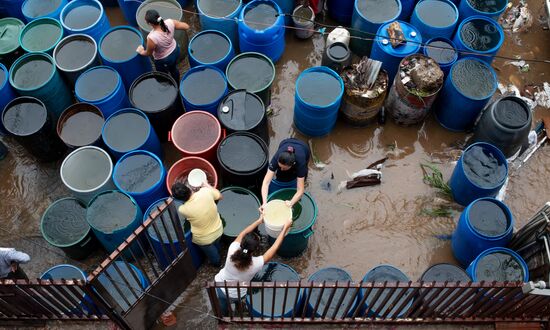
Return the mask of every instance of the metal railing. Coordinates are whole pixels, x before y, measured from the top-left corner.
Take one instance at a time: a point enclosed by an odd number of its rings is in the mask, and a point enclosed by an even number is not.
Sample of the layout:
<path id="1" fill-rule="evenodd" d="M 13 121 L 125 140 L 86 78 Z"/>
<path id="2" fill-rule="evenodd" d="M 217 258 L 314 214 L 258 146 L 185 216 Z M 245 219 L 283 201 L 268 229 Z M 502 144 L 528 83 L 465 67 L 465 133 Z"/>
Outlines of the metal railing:
<path id="1" fill-rule="evenodd" d="M 385 282 L 381 283 L 359 282 L 300 282 L 207 282 L 206 287 L 214 315 L 223 321 L 235 323 L 363 323 L 379 322 L 384 323 L 484 323 L 518 321 L 548 322 L 550 315 L 550 296 L 533 294 L 522 291 L 523 283 L 498 282 L 463 283 L 457 282 L 431 283 L 423 282 Z M 239 295 L 246 297 L 240 300 L 232 300 L 227 305 L 227 310 L 223 310 L 223 298 L 229 294 L 231 289 L 236 289 Z"/>

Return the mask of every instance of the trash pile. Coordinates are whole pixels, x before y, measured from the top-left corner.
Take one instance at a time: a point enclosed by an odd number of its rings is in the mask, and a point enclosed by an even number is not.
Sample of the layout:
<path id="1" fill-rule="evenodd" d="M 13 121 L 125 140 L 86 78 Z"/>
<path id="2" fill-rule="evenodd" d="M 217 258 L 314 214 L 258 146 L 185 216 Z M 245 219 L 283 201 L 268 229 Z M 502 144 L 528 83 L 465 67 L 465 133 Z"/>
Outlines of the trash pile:
<path id="1" fill-rule="evenodd" d="M 500 24 L 505 31 L 511 33 L 520 33 L 525 32 L 532 26 L 533 22 L 533 17 L 530 11 L 529 11 L 527 3 L 523 0 L 520 0 L 519 4 L 513 7 L 512 2 L 508 4 L 507 10 L 500 20 Z"/>
<path id="2" fill-rule="evenodd" d="M 399 77 L 405 88 L 411 93 L 422 97 L 436 93 L 442 86 L 444 79 L 444 74 L 437 63 L 431 58 L 423 56 L 416 56 L 418 57 L 413 57 L 408 61 L 403 61 L 400 66 Z"/>

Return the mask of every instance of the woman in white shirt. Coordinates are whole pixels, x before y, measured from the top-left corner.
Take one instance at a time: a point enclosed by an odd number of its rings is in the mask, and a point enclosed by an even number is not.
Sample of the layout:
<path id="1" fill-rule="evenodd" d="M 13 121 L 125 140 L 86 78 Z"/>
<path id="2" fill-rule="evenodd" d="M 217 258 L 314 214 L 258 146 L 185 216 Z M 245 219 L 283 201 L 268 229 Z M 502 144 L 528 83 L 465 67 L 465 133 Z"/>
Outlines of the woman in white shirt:
<path id="1" fill-rule="evenodd" d="M 243 230 L 229 247 L 225 265 L 215 277 L 215 282 L 233 281 L 248 282 L 263 268 L 264 264 L 268 262 L 272 259 L 279 248 L 286 234 L 289 230 L 292 224 L 292 219 L 289 219 L 273 244 L 262 256 L 252 256 L 260 249 L 260 240 L 258 235 L 254 231 L 263 221 L 263 215 L 258 219 Z M 236 288 L 227 290 L 231 302 L 238 301 L 246 297 L 247 289 L 239 289 L 238 293 Z M 227 314 L 228 311 L 226 294 L 225 290 L 218 288 L 217 292 L 223 314 Z"/>

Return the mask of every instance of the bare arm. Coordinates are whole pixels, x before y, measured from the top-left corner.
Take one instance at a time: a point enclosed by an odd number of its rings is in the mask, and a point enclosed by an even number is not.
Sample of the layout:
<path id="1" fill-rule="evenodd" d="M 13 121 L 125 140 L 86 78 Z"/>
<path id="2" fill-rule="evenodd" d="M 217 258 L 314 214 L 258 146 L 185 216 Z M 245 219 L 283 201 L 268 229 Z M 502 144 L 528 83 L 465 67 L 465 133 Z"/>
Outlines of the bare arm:
<path id="1" fill-rule="evenodd" d="M 188 30 L 190 27 L 187 23 L 176 20 L 173 20 L 175 27 L 176 30 Z"/>
<path id="2" fill-rule="evenodd" d="M 290 207 L 291 207 L 297 203 L 301 198 L 303 195 L 305 191 L 305 178 L 297 178 L 297 190 L 293 197 L 292 198 L 288 203 Z"/>
<path id="3" fill-rule="evenodd" d="M 269 187 L 270 184 L 275 174 L 275 172 L 269 169 L 268 169 L 266 174 L 262 183 L 261 191 L 262 201 L 262 205 L 261 210 L 263 207 L 267 202 Z"/>
<path id="4" fill-rule="evenodd" d="M 285 225 L 283 229 L 273 244 L 263 255 L 264 263 L 268 263 L 275 255 L 282 243 L 292 224 L 292 220 L 290 218 Z"/>
<path id="5" fill-rule="evenodd" d="M 151 56 L 156 46 L 154 43 L 151 39 L 147 38 L 147 40 L 146 49 L 144 49 L 142 45 L 138 46 L 139 47 L 135 50 L 141 55 L 144 56 Z"/>
<path id="6" fill-rule="evenodd" d="M 260 213 L 260 217 L 255 221 L 244 229 L 237 237 L 234 242 L 238 242 L 240 244 L 245 236 L 249 233 L 255 230 L 263 221 L 263 217 Z"/>

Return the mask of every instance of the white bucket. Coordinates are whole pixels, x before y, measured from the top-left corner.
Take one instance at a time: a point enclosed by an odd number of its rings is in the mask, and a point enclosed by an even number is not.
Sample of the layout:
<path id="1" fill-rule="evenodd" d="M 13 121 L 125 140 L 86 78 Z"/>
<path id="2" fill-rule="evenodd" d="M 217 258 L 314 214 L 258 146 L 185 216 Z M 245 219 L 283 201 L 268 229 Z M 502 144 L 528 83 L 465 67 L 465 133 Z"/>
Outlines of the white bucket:
<path id="1" fill-rule="evenodd" d="M 349 47 L 350 39 L 350 32 L 341 26 L 334 29 L 334 30 L 330 32 L 327 38 L 326 47 L 327 48 L 331 45 L 336 42 L 341 42 L 345 44 Z"/>
<path id="2" fill-rule="evenodd" d="M 70 153 L 64 160 L 60 169 L 60 175 L 63 183 L 73 194 L 77 198 L 88 204 L 91 199 L 100 192 L 116 189 L 112 181 L 113 166 L 111 158 L 103 149 L 93 146 L 86 146 L 77 149 Z"/>
<path id="3" fill-rule="evenodd" d="M 296 18 L 297 12 L 301 9 L 305 7 L 301 5 L 295 8 L 293 12 L 293 21 L 294 25 L 297 29 L 295 31 L 296 37 L 302 39 L 307 39 L 311 37 L 314 33 L 314 26 L 315 14 L 310 6 L 304 8 L 308 8 L 311 14 L 310 17 L 307 17 L 307 20 L 301 20 Z"/>
<path id="4" fill-rule="evenodd" d="M 264 222 L 266 231 L 268 235 L 276 239 L 283 229 L 285 224 L 288 219 L 292 219 L 292 209 L 286 205 L 285 201 L 281 200 L 272 200 L 265 205 L 264 210 Z"/>

